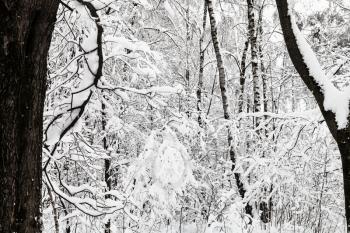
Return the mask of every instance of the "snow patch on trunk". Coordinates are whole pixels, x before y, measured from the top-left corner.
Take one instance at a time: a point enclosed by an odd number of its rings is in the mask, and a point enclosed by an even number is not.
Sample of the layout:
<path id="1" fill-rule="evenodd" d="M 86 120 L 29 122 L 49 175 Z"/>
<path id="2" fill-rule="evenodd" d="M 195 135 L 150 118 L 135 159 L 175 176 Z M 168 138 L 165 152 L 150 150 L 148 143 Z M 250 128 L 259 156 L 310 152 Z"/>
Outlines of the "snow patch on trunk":
<path id="1" fill-rule="evenodd" d="M 338 90 L 326 75 L 321 66 L 314 52 L 298 28 L 294 18 L 291 12 L 291 5 L 289 5 L 289 14 L 291 18 L 292 29 L 294 33 L 298 47 L 311 76 L 312 76 L 321 89 L 324 94 L 324 102 L 323 104 L 326 111 L 332 111 L 335 115 L 338 129 L 342 129 L 346 128 L 348 123 L 349 109 L 350 91 L 350 87 L 347 87 L 343 90 Z"/>

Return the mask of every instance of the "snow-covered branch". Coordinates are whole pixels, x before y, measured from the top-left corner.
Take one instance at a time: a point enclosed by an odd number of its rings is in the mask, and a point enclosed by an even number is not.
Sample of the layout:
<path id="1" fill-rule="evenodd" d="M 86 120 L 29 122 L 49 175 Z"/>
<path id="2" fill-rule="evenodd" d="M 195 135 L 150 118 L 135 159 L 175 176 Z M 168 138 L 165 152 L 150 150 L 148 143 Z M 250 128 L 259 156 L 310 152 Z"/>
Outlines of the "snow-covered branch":
<path id="1" fill-rule="evenodd" d="M 299 30 L 292 13 L 291 3 L 290 5 L 287 0 L 282 1 L 276 1 L 279 11 L 281 25 L 289 54 L 294 65 L 304 82 L 313 94 L 315 97 L 333 135 L 335 135 L 337 129 L 343 129 L 349 126 L 348 117 L 349 119 L 349 112 L 350 90 L 347 86 L 344 91 L 337 89 L 331 81 L 329 76 L 327 77 L 320 64 L 313 50 Z"/>

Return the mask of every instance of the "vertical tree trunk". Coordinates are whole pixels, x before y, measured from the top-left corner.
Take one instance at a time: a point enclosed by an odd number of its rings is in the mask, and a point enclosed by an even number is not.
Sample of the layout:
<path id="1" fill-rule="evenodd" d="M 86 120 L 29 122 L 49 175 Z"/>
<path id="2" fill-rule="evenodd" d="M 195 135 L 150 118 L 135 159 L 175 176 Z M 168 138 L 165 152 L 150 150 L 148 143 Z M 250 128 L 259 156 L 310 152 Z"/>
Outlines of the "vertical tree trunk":
<path id="1" fill-rule="evenodd" d="M 200 54 L 199 63 L 199 73 L 198 80 L 197 93 L 196 91 L 197 97 L 197 103 L 198 119 L 198 123 L 201 128 L 203 125 L 202 118 L 202 94 L 203 84 L 204 64 L 204 58 L 205 50 L 203 47 L 204 38 L 206 25 L 207 17 L 207 6 L 206 1 L 204 1 L 204 5 L 203 22 L 203 28 L 202 26 L 203 31 L 201 37 L 200 36 L 199 47 Z"/>
<path id="2" fill-rule="evenodd" d="M 190 35 L 190 28 L 189 5 L 189 0 L 187 0 L 186 3 L 187 8 L 186 9 L 186 19 L 185 17 L 186 25 L 186 64 L 185 73 L 186 91 L 186 114 L 189 118 L 190 116 L 190 97 L 191 93 L 190 86 L 190 79 L 189 60 L 189 51 Z"/>
<path id="3" fill-rule="evenodd" d="M 260 85 L 258 71 L 258 64 L 257 43 L 257 37 L 255 27 L 254 3 L 254 1 L 252 0 L 247 0 L 248 10 L 247 14 L 248 16 L 248 32 L 251 48 L 251 64 L 252 68 L 253 84 L 253 112 L 258 112 L 261 110 L 260 95 Z M 259 124 L 258 118 L 255 118 L 255 126 L 258 126 Z"/>
<path id="4" fill-rule="evenodd" d="M 263 101 L 262 108 L 263 106 L 262 111 L 265 112 L 267 111 L 267 103 L 268 105 L 267 97 L 266 92 L 267 94 L 267 84 L 266 71 L 264 63 L 263 44 L 263 20 L 262 18 L 263 14 L 263 10 L 264 6 L 263 4 L 260 8 L 258 21 L 257 36 L 258 50 L 260 63 L 260 67 L 262 86 L 262 103 Z"/>
<path id="5" fill-rule="evenodd" d="M 0 86 L 0 154 L 1 158 L 0 181 L 1 190 L 0 195 L 0 232 L 41 232 L 40 214 L 42 178 L 41 167 L 42 139 L 43 109 L 46 87 L 47 56 L 59 1 L 51 0 L 11 0 L 1 0 L 0 5 L 0 75 L 1 79 Z"/>
<path id="6" fill-rule="evenodd" d="M 104 177 L 106 185 L 107 185 L 106 190 L 106 191 L 110 191 L 111 189 L 110 169 L 110 165 L 111 163 L 110 159 L 105 159 L 104 162 L 105 167 L 104 168 Z M 106 123 L 107 125 L 106 117 L 107 113 L 106 112 L 106 107 L 104 103 L 102 101 L 102 114 L 101 112 L 102 118 L 102 129 L 104 134 L 106 134 L 105 130 L 106 130 Z M 109 218 L 105 224 L 105 233 L 109 233 L 111 232 L 110 228 L 111 226 L 111 222 Z M 107 136 L 105 135 L 103 138 L 102 143 L 103 141 L 103 148 L 107 153 L 108 148 L 107 141 Z M 109 195 L 105 195 L 105 199 L 108 199 L 112 197 L 108 194 Z"/>
<path id="7" fill-rule="evenodd" d="M 348 122 L 346 128 L 339 129 L 336 121 L 335 114 L 331 111 L 326 111 L 324 107 L 324 101 L 325 97 L 323 91 L 316 81 L 314 76 L 310 73 L 308 65 L 304 61 L 302 53 L 297 42 L 295 33 L 293 30 L 292 24 L 293 24 L 289 10 L 289 5 L 287 0 L 276 0 L 282 30 L 287 49 L 294 66 L 302 79 L 315 98 L 323 116 L 332 135 L 337 143 L 341 156 L 343 173 L 345 208 L 345 213 L 347 224 L 347 232 L 350 232 L 350 155 L 350 114 L 348 117 Z"/>
<path id="8" fill-rule="evenodd" d="M 50 188 L 48 184 L 46 184 L 49 198 L 49 200 L 53 210 L 52 211 L 54 222 L 55 229 L 55 233 L 59 233 L 59 217 L 55 201 L 54 196 L 53 196 Z"/>
<path id="9" fill-rule="evenodd" d="M 221 54 L 220 49 L 217 33 L 216 20 L 215 21 L 214 11 L 213 7 L 212 0 L 206 0 L 207 4 L 210 22 L 211 28 L 211 33 L 212 41 L 216 58 L 217 62 L 217 66 L 219 75 L 219 84 L 221 92 L 222 102 L 223 106 L 224 118 L 228 120 L 229 119 L 230 119 L 228 108 L 228 103 L 226 91 L 226 82 L 225 71 Z"/>
<path id="10" fill-rule="evenodd" d="M 228 108 L 228 103 L 226 91 L 226 82 L 225 71 L 219 45 L 217 34 L 217 30 L 213 7 L 212 0 L 206 0 L 207 4 L 211 28 L 211 33 L 213 45 L 216 57 L 217 62 L 217 66 L 219 74 L 219 84 L 221 92 L 222 102 L 224 115 L 224 119 L 230 120 L 230 114 Z M 228 138 L 229 152 L 230 158 L 232 162 L 232 170 L 234 170 L 236 165 L 236 157 L 233 146 L 233 139 L 231 131 L 229 127 L 228 132 Z M 238 190 L 241 197 L 244 198 L 246 191 L 242 182 L 240 174 L 235 172 L 234 174 Z M 252 207 L 247 203 L 245 207 L 245 210 L 248 215 L 252 216 Z"/>
<path id="11" fill-rule="evenodd" d="M 260 8 L 258 22 L 257 34 L 258 42 L 258 50 L 260 63 L 260 67 L 262 86 L 262 103 L 263 101 L 262 108 L 263 106 L 262 111 L 265 112 L 267 111 L 267 104 L 268 102 L 266 92 L 267 94 L 267 80 L 265 72 L 266 72 L 265 66 L 264 64 L 263 43 L 263 17 L 262 19 L 264 6 L 263 4 Z M 263 223 L 267 223 L 271 221 L 271 211 L 272 201 L 270 197 L 267 201 L 263 200 L 260 203 L 259 209 L 261 210 L 260 219 Z M 264 196 L 268 196 L 271 194 L 270 193 L 267 187 L 264 187 L 263 190 Z M 263 131 L 263 135 L 266 139 L 267 137 L 267 130 L 266 127 Z M 265 152 L 263 152 L 263 156 L 265 156 Z M 266 116 L 265 115 L 264 120 L 266 120 Z"/>
<path id="12" fill-rule="evenodd" d="M 244 96 L 245 84 L 246 78 L 245 80 L 246 66 L 246 62 L 247 54 L 249 46 L 249 41 L 250 43 L 249 37 L 248 37 L 245 43 L 243 51 L 242 56 L 240 67 L 240 91 L 238 103 L 238 113 L 242 113 L 243 111 Z"/>

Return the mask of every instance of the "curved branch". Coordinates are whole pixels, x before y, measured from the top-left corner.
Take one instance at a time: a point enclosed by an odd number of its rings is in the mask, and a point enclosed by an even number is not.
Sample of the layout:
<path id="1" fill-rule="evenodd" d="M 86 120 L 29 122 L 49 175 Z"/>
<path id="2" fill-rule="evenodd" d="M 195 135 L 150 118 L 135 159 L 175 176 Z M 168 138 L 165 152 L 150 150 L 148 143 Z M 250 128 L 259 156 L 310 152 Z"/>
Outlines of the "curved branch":
<path id="1" fill-rule="evenodd" d="M 65 113 L 61 113 L 53 118 L 46 128 L 45 133 L 46 138 L 44 144 L 48 142 L 48 130 L 56 124 L 59 124 L 65 128 L 61 131 L 51 150 L 49 150 L 49 145 L 44 145 L 45 148 L 50 151 L 51 157 L 47 161 L 44 166 L 43 170 L 51 189 L 61 198 L 67 201 L 77 207 L 81 211 L 87 214 L 94 216 L 100 216 L 106 214 L 97 210 L 94 207 L 92 212 L 89 212 L 89 210 L 84 208 L 83 204 L 88 204 L 88 206 L 93 207 L 88 203 L 83 201 L 77 203 L 70 197 L 75 195 L 69 192 L 68 188 L 64 186 L 59 176 L 60 183 L 68 192 L 69 196 L 65 194 L 53 185 L 47 172 L 47 168 L 51 161 L 52 157 L 56 150 L 61 140 L 76 124 L 83 114 L 86 107 L 90 100 L 92 96 L 93 92 L 92 88 L 97 87 L 98 82 L 102 76 L 103 64 L 102 36 L 103 32 L 103 28 L 100 24 L 100 19 L 96 9 L 92 3 L 78 0 L 79 3 L 86 7 L 92 19 L 95 23 L 97 31 L 96 40 L 96 48 L 90 51 L 89 53 L 96 52 L 96 56 L 98 57 L 98 64 L 97 69 L 95 73 L 91 71 L 89 64 L 87 60 L 85 60 L 87 67 L 88 71 L 93 77 L 92 83 L 81 89 L 72 93 L 71 102 L 71 108 L 66 111 Z M 75 106 L 73 104 L 73 98 L 77 95 L 82 95 L 83 101 L 79 105 Z M 79 111 L 71 119 L 69 116 L 72 116 L 73 111 Z M 64 118 L 64 122 L 58 122 L 67 114 L 69 114 L 68 117 Z M 86 91 L 89 91 L 89 94 L 87 95 Z M 57 169 L 58 169 L 56 162 L 55 164 Z M 69 122 L 65 122 L 67 119 Z"/>
<path id="2" fill-rule="evenodd" d="M 335 88 L 331 81 L 327 78 L 318 61 L 314 53 L 298 29 L 292 17 L 290 7 L 287 0 L 276 0 L 280 20 L 284 38 L 292 62 L 304 82 L 315 98 L 330 131 L 338 145 L 339 150 L 341 155 L 343 172 L 344 195 L 345 203 L 345 213 L 347 224 L 347 232 L 350 232 L 350 156 L 350 127 L 349 123 L 350 117 L 349 101 L 350 97 L 350 91 L 342 92 Z"/>
<path id="3" fill-rule="evenodd" d="M 300 33 L 297 28 L 290 13 L 290 7 L 287 0 L 276 0 L 279 16 L 284 38 L 287 48 L 289 54 L 293 64 L 303 81 L 314 96 L 321 111 L 334 138 L 337 140 L 338 136 L 338 132 L 339 122 L 337 122 L 337 112 L 327 106 L 327 110 L 325 106 L 325 96 L 327 93 L 327 88 L 331 88 L 334 92 L 339 90 L 334 90 L 335 88 L 325 76 L 323 71 L 318 62 L 312 50 L 303 37 L 296 33 Z M 306 42 L 302 44 L 304 48 L 299 44 L 302 42 Z M 331 103 L 335 105 L 340 103 Z M 337 91 L 333 94 L 338 94 Z"/>

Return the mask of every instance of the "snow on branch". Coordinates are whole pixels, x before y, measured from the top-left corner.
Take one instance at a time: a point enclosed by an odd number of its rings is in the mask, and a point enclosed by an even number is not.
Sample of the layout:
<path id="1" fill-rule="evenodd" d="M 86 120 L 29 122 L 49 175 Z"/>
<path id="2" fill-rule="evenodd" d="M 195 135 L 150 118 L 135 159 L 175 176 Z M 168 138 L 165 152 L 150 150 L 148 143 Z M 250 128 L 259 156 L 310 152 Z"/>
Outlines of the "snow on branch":
<path id="1" fill-rule="evenodd" d="M 289 13 L 291 17 L 291 23 L 298 47 L 303 57 L 303 59 L 309 70 L 310 75 L 313 77 L 321 89 L 324 95 L 324 102 L 323 104 L 326 111 L 331 111 L 335 114 L 337 123 L 338 125 L 338 129 L 342 129 L 346 127 L 348 123 L 349 109 L 350 92 L 350 88 L 346 88 L 344 91 L 339 90 L 334 86 L 329 77 L 327 77 L 310 45 L 307 42 L 302 34 L 299 30 L 289 7 Z"/>
<path id="2" fill-rule="evenodd" d="M 291 1 L 285 0 L 276 1 L 283 34 L 290 57 L 296 69 L 306 85 L 313 94 L 319 106 L 321 111 L 327 122 L 333 135 L 336 135 L 336 131 L 346 128 L 348 125 L 349 110 L 350 88 L 346 86 L 342 91 L 336 88 L 329 77 L 324 72 L 316 56 L 311 47 L 307 42 L 302 34 L 299 30 L 292 14 L 292 6 Z"/>
<path id="3" fill-rule="evenodd" d="M 335 119 L 338 125 L 338 129 L 342 129 L 348 126 L 348 121 L 349 111 L 350 89 L 348 86 L 345 90 L 341 90 L 337 89 L 331 81 L 329 77 L 327 77 L 320 64 L 314 52 L 298 28 L 292 13 L 291 5 L 289 3 L 288 8 L 288 13 L 290 17 L 291 25 L 292 29 L 299 51 L 308 70 L 310 75 L 321 89 L 324 96 L 324 100 L 323 104 L 325 111 L 332 111 L 335 115 Z"/>
<path id="4" fill-rule="evenodd" d="M 102 40 L 103 28 L 100 24 L 100 19 L 94 6 L 91 2 L 87 2 L 80 0 L 78 0 L 75 9 L 85 18 L 89 18 L 95 23 L 96 29 L 92 29 L 89 35 L 81 45 L 84 50 L 89 52 L 84 54 L 84 61 L 85 61 L 82 74 L 82 80 L 77 89 L 72 91 L 70 108 L 54 117 L 48 125 L 45 131 L 45 141 L 44 139 L 45 148 L 49 149 L 49 146 L 53 146 L 51 150 L 51 154 L 54 154 L 56 146 L 59 142 L 67 133 L 67 132 L 73 128 L 83 114 L 86 106 L 89 102 L 93 93 L 93 88 L 96 87 L 102 75 L 103 63 Z"/>
<path id="5" fill-rule="evenodd" d="M 60 113 L 55 116 L 48 124 L 44 132 L 45 136 L 44 142 L 44 146 L 50 153 L 49 159 L 45 163 L 43 170 L 49 186 L 59 197 L 68 202 L 84 213 L 91 216 L 100 216 L 108 213 L 112 213 L 122 208 L 117 202 L 113 203 L 105 203 L 105 198 L 101 197 L 98 201 L 87 198 L 76 197 L 76 194 L 83 193 L 95 194 L 94 189 L 88 185 L 76 187 L 65 185 L 61 178 L 58 166 L 56 161 L 53 162 L 58 172 L 58 178 L 60 186 L 64 188 L 64 193 L 55 182 L 49 177 L 47 169 L 62 138 L 71 130 L 75 127 L 82 116 L 87 105 L 90 101 L 98 82 L 102 76 L 103 64 L 102 38 L 103 30 L 97 10 L 92 3 L 81 0 L 77 0 L 73 5 L 74 10 L 81 16 L 85 23 L 93 23 L 95 27 L 89 27 L 90 30 L 87 37 L 82 42 L 79 46 L 84 52 L 82 55 L 83 59 L 82 63 L 77 65 L 77 69 L 81 68 L 81 72 L 75 72 L 81 81 L 76 88 L 71 90 L 71 97 L 68 109 L 61 106 L 67 106 L 67 103 L 60 106 Z"/>

